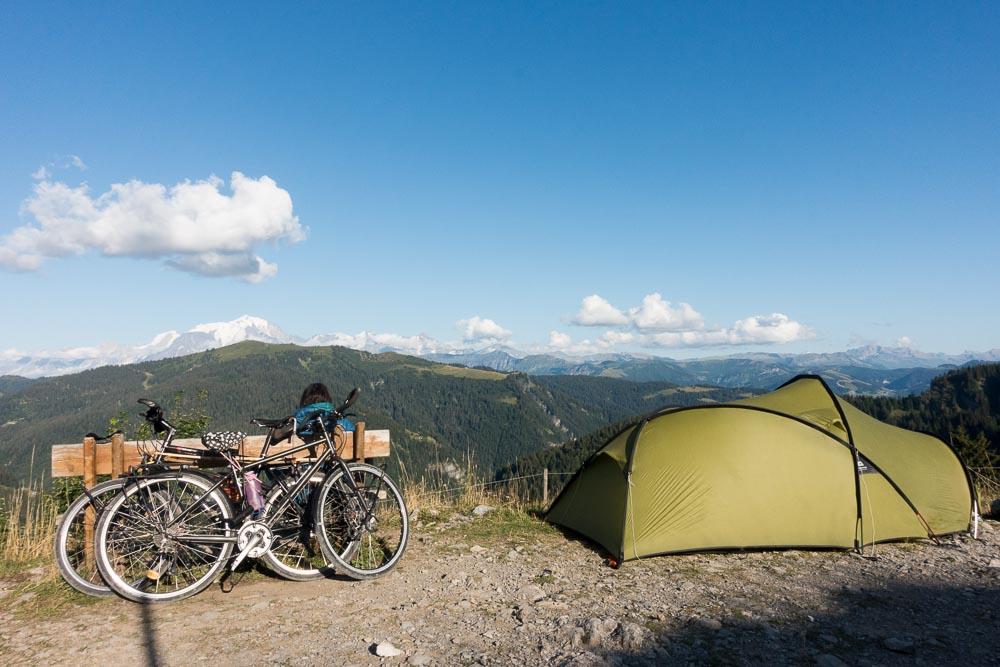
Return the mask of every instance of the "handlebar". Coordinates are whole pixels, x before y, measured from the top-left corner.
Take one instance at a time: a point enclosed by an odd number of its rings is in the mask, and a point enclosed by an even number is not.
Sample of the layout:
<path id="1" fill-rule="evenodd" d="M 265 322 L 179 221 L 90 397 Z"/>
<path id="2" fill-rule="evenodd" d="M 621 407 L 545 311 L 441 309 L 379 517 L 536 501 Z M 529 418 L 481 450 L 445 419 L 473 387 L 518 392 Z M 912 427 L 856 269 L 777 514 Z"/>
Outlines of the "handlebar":
<path id="1" fill-rule="evenodd" d="M 172 429 L 171 425 L 165 421 L 163 410 L 157 403 L 149 399 L 140 399 L 136 402 L 148 408 L 146 412 L 142 415 L 146 421 L 150 423 L 156 433 L 160 433 L 168 429 Z"/>
<path id="2" fill-rule="evenodd" d="M 347 398 L 343 404 L 338 408 L 336 410 L 337 413 L 342 416 L 345 412 L 348 409 L 352 406 L 357 399 L 360 393 L 360 389 L 356 387 L 349 393 Z"/>

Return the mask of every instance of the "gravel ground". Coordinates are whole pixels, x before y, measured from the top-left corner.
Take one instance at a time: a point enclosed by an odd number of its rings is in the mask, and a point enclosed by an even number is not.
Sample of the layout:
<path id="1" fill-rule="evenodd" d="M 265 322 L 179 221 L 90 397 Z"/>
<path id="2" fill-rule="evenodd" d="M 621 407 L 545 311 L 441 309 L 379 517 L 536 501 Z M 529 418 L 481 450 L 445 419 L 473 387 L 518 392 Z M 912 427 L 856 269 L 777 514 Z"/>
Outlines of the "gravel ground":
<path id="1" fill-rule="evenodd" d="M 40 614 L 25 586 L 0 582 L 0 663 L 105 665 L 406 664 L 546 664 L 569 665 L 706 663 L 851 665 L 1000 664 L 1000 524 L 986 521 L 978 541 L 963 536 L 945 538 L 940 546 L 928 542 L 877 546 L 874 556 L 837 552 L 752 552 L 651 558 L 610 569 L 592 546 L 536 521 L 496 510 L 481 518 L 459 517 L 418 522 L 407 553 L 397 570 L 381 580 L 360 583 L 334 579 L 311 583 L 285 582 L 257 575 L 239 581 L 229 593 L 216 586 L 194 598 L 167 606 L 145 607 L 114 599 L 88 605 L 50 583 L 47 594 L 70 597 L 57 614 Z"/>

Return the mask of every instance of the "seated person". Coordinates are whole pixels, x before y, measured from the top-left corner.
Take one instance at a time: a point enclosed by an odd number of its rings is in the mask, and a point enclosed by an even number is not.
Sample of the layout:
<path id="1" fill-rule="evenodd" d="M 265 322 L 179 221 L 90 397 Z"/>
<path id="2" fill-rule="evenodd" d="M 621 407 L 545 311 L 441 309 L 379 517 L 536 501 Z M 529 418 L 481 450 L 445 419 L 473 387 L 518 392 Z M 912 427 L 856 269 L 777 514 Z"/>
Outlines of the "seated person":
<path id="1" fill-rule="evenodd" d="M 334 421 L 331 413 L 335 410 L 329 390 L 323 383 L 313 383 L 306 387 L 301 396 L 299 407 L 294 416 L 297 421 L 297 435 L 307 442 L 319 440 L 322 436 L 322 432 L 315 423 L 316 418 L 322 416 L 324 425 L 334 443 L 339 447 L 343 437 L 342 432 L 352 432 L 356 429 L 353 421 L 348 418 L 341 418 Z"/>

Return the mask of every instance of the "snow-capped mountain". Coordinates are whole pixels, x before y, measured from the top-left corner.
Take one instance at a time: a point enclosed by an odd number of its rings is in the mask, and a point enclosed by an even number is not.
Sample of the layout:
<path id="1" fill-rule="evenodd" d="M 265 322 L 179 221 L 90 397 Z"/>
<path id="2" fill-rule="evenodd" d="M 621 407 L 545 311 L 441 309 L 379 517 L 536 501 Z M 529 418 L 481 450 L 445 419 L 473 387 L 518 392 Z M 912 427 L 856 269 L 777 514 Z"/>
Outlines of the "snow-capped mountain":
<path id="1" fill-rule="evenodd" d="M 232 321 L 200 324 L 185 332 L 170 331 L 159 334 L 146 344 L 131 346 L 114 343 L 107 343 L 94 347 L 71 348 L 52 352 L 44 351 L 26 354 L 13 350 L 0 351 L 0 375 L 14 375 L 33 377 L 63 375 L 108 365 L 119 365 L 175 357 L 221 347 L 248 340 L 276 343 L 300 342 L 263 318 L 244 315 Z"/>
<path id="2" fill-rule="evenodd" d="M 281 328 L 262 318 L 245 315 L 231 321 L 200 324 L 183 333 L 172 331 L 162 334 L 156 338 L 169 337 L 171 342 L 155 352 L 143 356 L 141 360 L 152 360 L 179 356 L 221 347 L 248 340 L 272 343 L 294 343 L 300 341 L 284 332 Z"/>

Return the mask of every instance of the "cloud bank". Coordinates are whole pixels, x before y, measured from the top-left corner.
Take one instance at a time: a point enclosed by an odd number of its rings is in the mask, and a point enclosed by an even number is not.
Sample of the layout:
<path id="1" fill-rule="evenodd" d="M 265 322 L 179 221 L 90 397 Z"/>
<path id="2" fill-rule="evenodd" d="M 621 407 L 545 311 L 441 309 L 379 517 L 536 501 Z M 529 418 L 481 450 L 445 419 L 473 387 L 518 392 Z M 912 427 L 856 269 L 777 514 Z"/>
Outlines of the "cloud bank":
<path id="1" fill-rule="evenodd" d="M 75 187 L 49 180 L 52 173 L 43 166 L 37 173 L 32 195 L 22 203 L 22 214 L 30 221 L 0 238 L 0 267 L 15 271 L 36 271 L 47 260 L 93 252 L 110 257 L 125 257 L 160 260 L 173 269 L 210 277 L 234 277 L 253 284 L 274 276 L 278 268 L 254 253 L 256 246 L 281 242 L 297 243 L 305 238 L 305 231 L 294 214 L 291 196 L 266 175 L 255 179 L 236 171 L 232 172 L 227 193 L 223 180 L 213 176 L 199 181 L 185 181 L 171 186 L 134 180 L 113 185 L 105 194 L 92 195 L 86 183 Z M 81 159 L 71 155 L 77 168 L 86 168 Z"/>
<path id="2" fill-rule="evenodd" d="M 572 324 L 589 327 L 613 327 L 596 338 L 574 342 L 571 335 L 553 330 L 549 337 L 549 349 L 554 351 L 586 353 L 608 351 L 621 345 L 637 345 L 644 348 L 668 348 L 783 344 L 814 338 L 815 331 L 779 312 L 763 315 L 754 315 L 738 320 L 729 327 L 706 327 L 704 317 L 688 303 L 682 302 L 675 304 L 666 300 L 658 292 L 645 295 L 640 305 L 626 310 L 618 308 L 599 295 L 593 294 L 584 298 L 576 315 L 570 320 Z"/>

